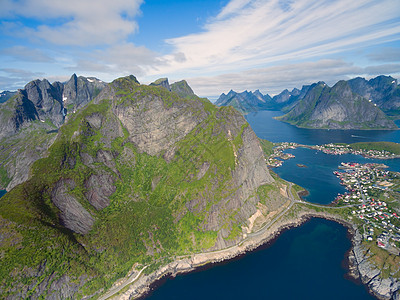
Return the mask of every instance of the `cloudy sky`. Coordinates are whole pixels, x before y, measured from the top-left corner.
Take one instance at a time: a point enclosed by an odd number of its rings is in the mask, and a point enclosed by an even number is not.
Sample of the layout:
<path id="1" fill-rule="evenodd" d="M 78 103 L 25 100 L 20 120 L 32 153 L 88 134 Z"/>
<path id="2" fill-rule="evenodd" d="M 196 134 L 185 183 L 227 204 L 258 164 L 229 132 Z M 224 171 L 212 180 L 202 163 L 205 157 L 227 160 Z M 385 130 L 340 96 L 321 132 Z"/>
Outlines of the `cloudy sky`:
<path id="1" fill-rule="evenodd" d="M 347 79 L 358 76 L 369 78 L 382 74 L 400 78 L 400 6 L 398 0 L 230 0 L 169 0 L 4 0 L 0 0 L 0 90 L 14 90 L 22 87 L 29 81 L 37 78 L 64 81 L 74 73 L 85 76 L 94 76 L 105 81 L 111 81 L 117 77 L 134 74 L 141 83 L 149 83 L 160 77 L 168 77 L 171 82 L 186 79 L 198 95 L 214 98 L 223 92 L 261 89 L 263 93 L 276 94 L 286 88 L 290 89 L 322 80 L 331 85 L 341 79 Z"/>

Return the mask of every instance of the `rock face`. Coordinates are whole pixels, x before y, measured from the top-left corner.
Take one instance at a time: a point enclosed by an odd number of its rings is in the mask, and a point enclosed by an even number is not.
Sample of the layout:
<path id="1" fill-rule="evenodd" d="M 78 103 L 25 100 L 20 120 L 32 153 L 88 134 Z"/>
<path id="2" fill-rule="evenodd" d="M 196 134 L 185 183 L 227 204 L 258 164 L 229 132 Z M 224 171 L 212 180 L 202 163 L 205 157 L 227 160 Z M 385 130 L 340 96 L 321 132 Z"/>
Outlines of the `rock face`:
<path id="1" fill-rule="evenodd" d="M 385 112 L 392 114 L 398 114 L 400 107 L 400 87 L 397 82 L 397 80 L 390 76 L 384 76 L 382 75 L 367 81 L 363 78 L 358 77 L 348 81 L 352 91 L 362 96 L 376 104 Z"/>
<path id="2" fill-rule="evenodd" d="M 195 96 L 179 97 L 180 91 L 171 92 L 163 85 L 140 85 L 134 76 L 117 79 L 105 87 L 90 104 L 71 116 L 60 128 L 53 144 L 48 151 L 48 156 L 36 161 L 30 178 L 3 196 L 0 202 L 0 236 L 9 236 L 12 231 L 15 237 L 11 242 L 0 240 L 0 256 L 9 264 L 0 264 L 0 272 L 6 275 L 0 283 L 0 293 L 9 299 L 46 297 L 56 299 L 88 296 L 127 273 L 134 264 L 146 264 L 158 258 L 224 248 L 245 239 L 241 228 L 256 211 L 260 201 L 259 188 L 274 181 L 267 168 L 259 140 L 242 115 L 231 107 L 217 107 L 208 101 Z M 186 87 L 182 94 L 189 94 Z M 57 285 L 61 291 L 55 291 Z"/>
<path id="3" fill-rule="evenodd" d="M 271 109 L 271 98 L 268 94 L 262 95 L 260 91 L 257 89 L 254 93 L 252 92 L 245 91 L 241 93 L 237 93 L 232 90 L 226 95 L 222 93 L 215 104 L 219 106 L 232 106 L 240 112 L 243 113 L 254 112 L 260 110 L 267 109 Z"/>
<path id="4" fill-rule="evenodd" d="M 60 211 L 60 223 L 67 228 L 77 233 L 84 234 L 88 233 L 94 223 L 94 219 L 91 215 L 68 191 L 76 187 L 75 181 L 71 180 L 59 180 L 53 189 L 52 194 L 52 200 L 55 205 Z"/>
<path id="5" fill-rule="evenodd" d="M 66 84 L 65 82 L 62 94 L 62 98 L 65 108 L 70 111 L 75 111 L 86 105 L 88 103 L 99 94 L 101 90 L 105 87 L 105 83 L 98 79 L 93 77 L 85 77 L 81 76 L 77 77 L 74 73 Z"/>
<path id="6" fill-rule="evenodd" d="M 54 82 L 52 85 L 46 79 L 40 80 L 35 80 L 27 84 L 24 89 L 19 90 L 12 98 L 0 105 L 0 147 L 4 150 L 0 155 L 0 169 L 5 170 L 8 179 L 0 183 L 0 187 L 9 190 L 18 184 L 29 178 L 29 171 L 31 164 L 39 158 L 44 156 L 45 152 L 54 140 L 54 134 L 61 125 L 75 112 L 86 105 L 103 89 L 106 84 L 95 78 L 78 77 L 74 74 L 67 83 Z M 32 143 L 32 136 L 38 137 Z M 15 160 L 15 155 L 18 155 L 18 160 Z M 29 143 L 30 147 L 26 147 Z"/>
<path id="7" fill-rule="evenodd" d="M 334 129 L 397 129 L 397 127 L 376 105 L 359 95 L 352 92 L 349 84 L 345 81 L 340 81 L 331 88 L 322 82 L 312 85 L 302 100 L 297 103 L 292 110 L 278 119 L 300 127 Z"/>
<path id="8" fill-rule="evenodd" d="M 77 77 L 74 73 L 68 82 L 64 83 L 56 82 L 52 84 L 46 79 L 31 81 L 22 89 L 17 92 L 16 96 L 0 106 L 0 113 L 2 117 L 0 120 L 0 139 L 17 133 L 20 128 L 29 126 L 32 121 L 39 120 L 43 122 L 48 121 L 58 128 L 63 124 L 68 113 L 68 110 L 75 111 L 88 103 L 103 89 L 106 84 L 95 78 Z"/>
<path id="9" fill-rule="evenodd" d="M 369 261 L 370 256 L 368 250 L 362 244 L 362 236 L 357 229 L 353 241 L 354 244 L 353 253 L 359 274 L 363 283 L 367 285 L 372 292 L 381 299 L 397 299 L 400 288 L 400 282 L 393 277 L 383 278 L 380 270 Z"/>

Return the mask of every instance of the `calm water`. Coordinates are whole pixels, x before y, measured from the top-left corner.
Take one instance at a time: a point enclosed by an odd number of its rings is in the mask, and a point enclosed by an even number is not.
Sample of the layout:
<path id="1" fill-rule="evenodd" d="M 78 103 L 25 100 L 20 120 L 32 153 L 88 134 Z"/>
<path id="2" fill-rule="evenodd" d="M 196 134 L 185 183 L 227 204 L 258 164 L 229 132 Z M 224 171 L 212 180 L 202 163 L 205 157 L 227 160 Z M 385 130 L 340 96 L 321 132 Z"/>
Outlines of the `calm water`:
<path id="1" fill-rule="evenodd" d="M 0 199 L 6 192 L 6 190 L 0 190 Z"/>
<path id="2" fill-rule="evenodd" d="M 400 130 L 373 130 L 369 131 L 361 130 L 329 130 L 307 129 L 302 129 L 273 119 L 273 117 L 282 115 L 282 112 L 276 111 L 261 111 L 246 116 L 247 120 L 257 135 L 261 138 L 267 139 L 272 142 L 283 142 L 287 141 L 310 145 L 332 143 L 340 143 L 338 142 L 349 143 L 371 141 L 391 141 L 396 142 L 400 141 Z M 399 120 L 395 122 L 399 125 Z"/>
<path id="3" fill-rule="evenodd" d="M 356 155 L 330 155 L 314 150 L 302 148 L 285 151 L 294 154 L 296 157 L 285 162 L 281 167 L 273 169 L 280 177 L 300 185 L 308 190 L 309 194 L 305 199 L 310 202 L 322 204 L 328 204 L 334 200 L 338 193 L 342 193 L 346 190 L 339 184 L 339 180 L 333 175 L 333 171 L 337 169 L 341 162 L 358 162 L 363 163 L 370 162 L 383 163 L 389 166 L 392 171 L 400 171 L 400 159 L 390 160 L 381 160 L 369 159 Z M 252 128 L 259 137 L 275 142 L 281 142 L 286 141 L 309 145 L 323 144 L 333 142 L 337 142 L 350 143 L 364 141 L 385 141 L 400 142 L 400 130 L 391 131 L 377 130 L 368 131 L 354 130 L 326 130 L 302 129 L 273 119 L 273 117 L 281 115 L 281 112 L 273 111 L 262 111 L 246 117 Z M 299 168 L 296 164 L 304 164 L 308 168 Z"/>
<path id="4" fill-rule="evenodd" d="M 149 299 L 353 299 L 374 299 L 367 292 L 365 286 L 353 282 L 345 278 L 346 270 L 343 266 L 345 255 L 351 244 L 342 225 L 322 219 L 313 219 L 303 225 L 285 232 L 270 246 L 248 254 L 238 259 L 204 270 L 168 279 L 151 295 Z M 311 193 L 306 198 L 310 202 L 326 204 L 334 200 L 336 195 L 345 191 L 336 177 L 332 173 L 341 162 L 357 161 L 361 162 L 382 162 L 390 166 L 391 170 L 400 171 L 400 160 L 381 161 L 368 159 L 354 155 L 334 156 L 308 149 L 300 148 L 288 151 L 297 157 L 285 162 L 282 167 L 274 169 L 281 177 L 305 187 Z M 272 118 L 283 113 L 274 111 L 264 111 L 246 116 L 252 128 L 259 137 L 275 142 L 287 141 L 310 145 L 338 142 L 350 143 L 364 141 L 387 141 L 400 142 L 400 131 L 320 130 L 300 129 Z M 295 164 L 304 164 L 308 168 L 300 168 Z"/>
<path id="5" fill-rule="evenodd" d="M 343 266 L 346 251 L 352 246 L 346 235 L 346 228 L 335 222 L 319 219 L 313 219 L 300 227 L 292 229 L 281 234 L 271 246 L 248 254 L 238 259 L 204 270 L 167 279 L 160 288 L 156 289 L 149 299 L 307 299 L 374 299 L 367 292 L 364 286 L 345 279 L 346 270 Z"/>

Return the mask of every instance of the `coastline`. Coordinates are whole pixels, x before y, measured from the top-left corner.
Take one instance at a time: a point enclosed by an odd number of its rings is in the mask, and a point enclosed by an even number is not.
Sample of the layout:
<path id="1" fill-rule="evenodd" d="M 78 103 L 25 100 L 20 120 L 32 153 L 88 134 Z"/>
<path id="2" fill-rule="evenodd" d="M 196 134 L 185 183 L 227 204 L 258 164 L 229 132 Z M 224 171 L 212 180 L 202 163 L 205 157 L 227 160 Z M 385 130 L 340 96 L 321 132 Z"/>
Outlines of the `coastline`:
<path id="1" fill-rule="evenodd" d="M 371 288 L 366 277 L 360 274 L 359 267 L 356 257 L 355 249 L 360 241 L 357 237 L 357 228 L 351 223 L 337 216 L 322 212 L 311 212 L 301 211 L 297 217 L 289 220 L 279 220 L 273 224 L 267 229 L 258 233 L 250 238 L 244 240 L 238 244 L 228 248 L 216 251 L 203 253 L 193 254 L 185 258 L 177 259 L 166 265 L 147 275 L 143 275 L 130 285 L 127 290 L 119 295 L 113 297 L 120 299 L 142 299 L 150 295 L 151 291 L 161 285 L 166 278 L 199 270 L 212 267 L 216 264 L 225 263 L 234 259 L 238 259 L 247 253 L 258 249 L 262 247 L 267 247 L 273 243 L 279 236 L 282 232 L 301 225 L 313 218 L 321 218 L 337 222 L 346 227 L 351 240 L 352 246 L 346 254 L 346 258 L 348 262 L 348 275 L 353 280 L 361 281 L 367 288 L 370 293 L 379 299 L 390 299 L 378 293 Z"/>

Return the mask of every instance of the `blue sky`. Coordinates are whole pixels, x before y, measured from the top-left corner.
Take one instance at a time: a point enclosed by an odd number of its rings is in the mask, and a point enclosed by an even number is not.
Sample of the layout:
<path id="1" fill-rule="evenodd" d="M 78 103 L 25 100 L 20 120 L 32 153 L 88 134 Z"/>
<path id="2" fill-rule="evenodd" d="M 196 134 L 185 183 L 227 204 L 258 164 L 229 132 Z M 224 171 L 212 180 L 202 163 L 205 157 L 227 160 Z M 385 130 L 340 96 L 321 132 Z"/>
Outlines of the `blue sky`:
<path id="1" fill-rule="evenodd" d="M 14 90 L 37 78 L 65 81 L 74 73 L 85 76 L 94 76 L 105 81 L 110 81 L 118 77 L 133 74 L 142 83 L 149 83 L 160 77 L 168 77 L 171 82 L 186 79 L 198 95 L 212 98 L 231 89 L 238 91 L 260 89 L 262 93 L 276 94 L 286 88 L 290 89 L 322 80 L 331 85 L 341 79 L 347 79 L 359 76 L 370 78 L 382 74 L 400 78 L 400 6 L 397 0 L 253 0 L 154 1 L 131 0 L 0 0 L 0 90 Z"/>

